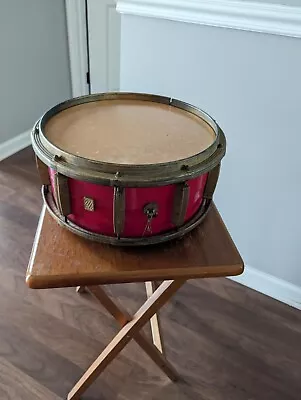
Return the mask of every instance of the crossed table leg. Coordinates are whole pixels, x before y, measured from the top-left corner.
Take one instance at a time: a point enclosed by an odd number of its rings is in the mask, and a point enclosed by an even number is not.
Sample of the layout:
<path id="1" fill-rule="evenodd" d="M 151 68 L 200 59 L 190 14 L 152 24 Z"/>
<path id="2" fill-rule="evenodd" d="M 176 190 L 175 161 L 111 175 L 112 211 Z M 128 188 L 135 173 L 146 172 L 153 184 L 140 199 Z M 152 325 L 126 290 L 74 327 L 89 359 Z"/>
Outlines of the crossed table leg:
<path id="1" fill-rule="evenodd" d="M 162 370 L 172 380 L 177 380 L 178 376 L 175 370 L 163 355 L 163 349 L 159 327 L 159 321 L 156 313 L 186 281 L 180 279 L 178 280 L 170 280 L 164 281 L 156 288 L 152 282 L 146 282 L 147 300 L 132 317 L 127 312 L 123 310 L 115 304 L 100 286 L 89 286 L 88 289 L 112 315 L 119 323 L 123 327 L 88 369 L 68 394 L 68 400 L 78 400 L 80 395 L 89 387 L 106 367 L 121 351 L 133 338 L 139 345 Z M 140 331 L 142 327 L 146 324 L 148 320 L 151 320 L 151 325 L 154 344 L 150 343 Z M 76 291 L 80 292 L 84 291 L 84 287 L 78 287 Z"/>

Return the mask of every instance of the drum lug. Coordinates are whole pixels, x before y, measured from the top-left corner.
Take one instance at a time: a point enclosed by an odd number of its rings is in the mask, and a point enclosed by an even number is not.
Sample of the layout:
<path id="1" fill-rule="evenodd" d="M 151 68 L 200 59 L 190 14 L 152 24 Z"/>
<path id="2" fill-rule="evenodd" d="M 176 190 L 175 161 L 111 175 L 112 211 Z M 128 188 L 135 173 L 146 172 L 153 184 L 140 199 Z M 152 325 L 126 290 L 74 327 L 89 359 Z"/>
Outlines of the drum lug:
<path id="1" fill-rule="evenodd" d="M 218 165 L 211 170 L 208 174 L 207 181 L 204 189 L 203 198 L 211 200 L 213 196 L 217 183 L 220 171 L 220 168 L 221 164 L 219 163 Z"/>
<path id="2" fill-rule="evenodd" d="M 63 161 L 63 157 L 58 155 L 55 155 L 52 157 L 52 161 L 56 163 L 61 162 L 59 161 Z"/>
<path id="3" fill-rule="evenodd" d="M 71 214 L 71 209 L 70 198 L 68 182 L 68 177 L 56 172 L 54 176 L 54 184 L 56 203 L 61 215 L 66 216 L 70 214 Z"/>
<path id="4" fill-rule="evenodd" d="M 118 238 L 122 233 L 124 228 L 125 216 L 125 191 L 124 187 L 114 186 L 114 190 L 113 211 L 113 218 L 114 232 L 117 236 Z"/>
<path id="5" fill-rule="evenodd" d="M 175 190 L 174 201 L 172 213 L 172 223 L 177 227 L 181 226 L 184 222 L 188 204 L 189 197 L 189 193 L 190 189 L 188 184 L 186 182 L 182 182 L 178 184 L 177 183 Z"/>

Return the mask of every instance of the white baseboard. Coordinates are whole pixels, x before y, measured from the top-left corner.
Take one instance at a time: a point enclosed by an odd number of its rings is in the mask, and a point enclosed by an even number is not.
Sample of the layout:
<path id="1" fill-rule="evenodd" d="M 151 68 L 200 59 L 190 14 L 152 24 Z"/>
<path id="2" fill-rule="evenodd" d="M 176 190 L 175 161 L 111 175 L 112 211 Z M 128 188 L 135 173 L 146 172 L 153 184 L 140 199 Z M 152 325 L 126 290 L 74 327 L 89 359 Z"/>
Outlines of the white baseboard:
<path id="1" fill-rule="evenodd" d="M 229 0 L 132 0 L 117 0 L 117 9 L 120 13 L 134 15 L 157 18 L 161 18 L 175 21 L 220 27 L 273 34 L 294 37 L 301 37 L 301 7 L 294 7 L 257 0 L 257 2 L 251 1 Z"/>
<path id="2" fill-rule="evenodd" d="M 30 136 L 31 130 L 22 133 L 2 143 L 0 143 L 0 161 L 14 154 L 23 149 L 31 144 L 31 140 Z"/>
<path id="3" fill-rule="evenodd" d="M 287 304 L 291 306 L 301 310 L 301 288 L 295 285 L 283 280 L 258 270 L 249 266 L 245 266 L 245 270 L 243 274 L 235 277 L 231 277 L 230 279 L 271 297 Z"/>

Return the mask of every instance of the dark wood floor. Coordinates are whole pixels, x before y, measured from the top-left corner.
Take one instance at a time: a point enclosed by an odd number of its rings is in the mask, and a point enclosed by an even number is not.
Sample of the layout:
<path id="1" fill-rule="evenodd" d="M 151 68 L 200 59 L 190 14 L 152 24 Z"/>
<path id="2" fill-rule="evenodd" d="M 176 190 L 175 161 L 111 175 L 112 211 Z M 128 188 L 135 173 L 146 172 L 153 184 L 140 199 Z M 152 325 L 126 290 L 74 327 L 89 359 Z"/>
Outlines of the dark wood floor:
<path id="1" fill-rule="evenodd" d="M 176 384 L 170 382 L 139 349 L 135 343 L 131 343 L 100 377 L 82 398 L 88 400 L 197 400 L 296 400 L 301 398 L 301 312 L 226 279 L 210 279 L 201 281 L 189 281 L 162 311 L 162 319 L 167 355 L 184 379 Z M 0 163 L 0 287 L 1 291 L 0 312 L 0 399 L 23 400 L 52 400 L 65 399 L 68 392 L 83 372 L 117 331 L 115 323 L 89 295 L 78 295 L 74 289 L 28 290 L 25 284 L 24 277 L 41 206 L 39 185 L 31 150 L 27 149 Z M 110 291 L 121 299 L 128 310 L 135 311 L 144 299 L 144 287 L 140 284 L 110 286 Z"/>

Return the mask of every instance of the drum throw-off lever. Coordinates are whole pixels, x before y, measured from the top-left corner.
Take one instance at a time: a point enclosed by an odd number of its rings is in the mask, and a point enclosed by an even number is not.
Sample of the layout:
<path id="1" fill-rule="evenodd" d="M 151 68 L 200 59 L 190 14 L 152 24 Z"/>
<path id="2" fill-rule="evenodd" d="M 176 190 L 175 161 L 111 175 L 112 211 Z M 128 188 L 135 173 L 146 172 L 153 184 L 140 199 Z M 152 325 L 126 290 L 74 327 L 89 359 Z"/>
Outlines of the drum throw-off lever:
<path id="1" fill-rule="evenodd" d="M 144 236 L 146 232 L 151 233 L 152 233 L 152 229 L 151 225 L 153 218 L 157 217 L 158 215 L 158 204 L 154 202 L 153 202 L 146 204 L 143 209 L 144 214 L 146 215 L 147 219 L 146 225 L 144 230 L 143 235 Z"/>

